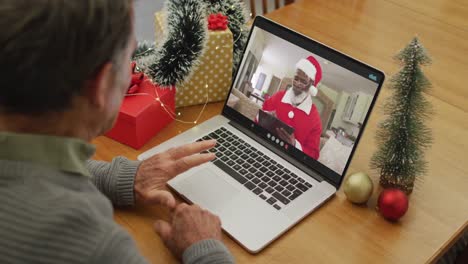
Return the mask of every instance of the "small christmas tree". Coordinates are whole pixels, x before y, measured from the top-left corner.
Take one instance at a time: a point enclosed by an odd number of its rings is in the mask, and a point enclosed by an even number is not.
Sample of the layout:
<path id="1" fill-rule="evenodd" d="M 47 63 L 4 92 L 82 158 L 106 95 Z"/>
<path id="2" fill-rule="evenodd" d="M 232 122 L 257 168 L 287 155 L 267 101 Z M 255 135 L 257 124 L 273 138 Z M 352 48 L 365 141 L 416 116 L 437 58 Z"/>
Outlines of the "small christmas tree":
<path id="1" fill-rule="evenodd" d="M 407 47 L 402 50 L 395 58 L 403 65 L 402 69 L 390 80 L 390 88 L 394 90 L 394 94 L 384 106 L 384 114 L 389 117 L 378 126 L 377 139 L 379 148 L 372 158 L 371 165 L 374 169 L 380 170 L 380 184 L 384 187 L 395 187 L 404 191 L 408 194 L 412 192 L 416 177 L 424 173 L 426 168 L 426 163 L 424 159 L 424 150 L 432 143 L 431 131 L 424 123 L 431 113 L 431 105 L 425 98 L 423 93 L 429 89 L 430 83 L 421 70 L 421 65 L 428 65 L 431 61 L 424 48 L 415 37 Z"/>

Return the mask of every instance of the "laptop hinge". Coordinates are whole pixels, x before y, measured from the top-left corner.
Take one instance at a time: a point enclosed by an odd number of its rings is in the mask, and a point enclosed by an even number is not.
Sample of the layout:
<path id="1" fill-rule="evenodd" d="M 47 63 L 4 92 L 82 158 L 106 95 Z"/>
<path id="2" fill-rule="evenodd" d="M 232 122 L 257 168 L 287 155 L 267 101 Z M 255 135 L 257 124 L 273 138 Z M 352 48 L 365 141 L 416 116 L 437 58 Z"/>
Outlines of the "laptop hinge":
<path id="1" fill-rule="evenodd" d="M 231 119 L 228 123 L 245 134 L 257 142 L 258 142 L 263 146 L 267 148 L 285 160 L 301 170 L 308 175 L 320 182 L 321 182 L 327 179 L 325 179 L 316 172 L 302 164 L 276 148 L 272 146 L 270 142 L 258 136 L 250 130 L 246 128 L 232 120 Z M 328 182 L 333 185 L 331 182 L 327 181 Z"/>

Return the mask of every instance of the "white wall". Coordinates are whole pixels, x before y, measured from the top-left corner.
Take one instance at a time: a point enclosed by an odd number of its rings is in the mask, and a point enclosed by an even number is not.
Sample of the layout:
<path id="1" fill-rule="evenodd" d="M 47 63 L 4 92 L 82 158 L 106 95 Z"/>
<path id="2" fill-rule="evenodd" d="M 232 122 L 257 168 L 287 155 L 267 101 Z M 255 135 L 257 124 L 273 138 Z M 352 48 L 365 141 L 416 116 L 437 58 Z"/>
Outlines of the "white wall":
<path id="1" fill-rule="evenodd" d="M 290 76 L 285 73 L 284 68 L 278 67 L 275 65 L 267 64 L 269 63 L 260 62 L 259 66 L 252 79 L 252 84 L 254 88 L 257 82 L 258 78 L 258 76 L 263 72 L 266 76 L 264 83 L 260 92 L 267 91 L 273 77 L 274 76 L 275 76 L 281 79 L 286 76 Z"/>
<path id="2" fill-rule="evenodd" d="M 343 113 L 345 109 L 346 103 L 350 95 L 348 93 L 344 92 L 340 92 L 338 96 L 338 98 L 336 106 L 336 111 L 334 117 L 334 119 L 331 126 L 336 128 L 340 127 L 346 130 L 347 133 L 351 134 L 352 130 L 352 129 L 356 126 L 352 124 L 344 121 L 342 117 Z"/>
<path id="3" fill-rule="evenodd" d="M 292 48 L 290 43 L 266 32 L 264 34 L 264 47 L 257 71 L 252 79 L 252 85 L 255 87 L 259 74 L 262 73 L 266 74 L 266 78 L 261 91 L 266 91 L 270 85 L 273 75 L 281 79 L 285 77 L 293 77 L 295 73 L 295 65 L 300 59 L 308 56 L 311 53 L 301 48 Z"/>
<path id="4" fill-rule="evenodd" d="M 250 51 L 257 60 L 258 61 L 260 61 L 262 56 L 265 45 L 265 37 L 263 31 L 262 31 L 257 28 L 254 28 L 256 29 L 252 32 L 251 39 L 244 54 L 244 63 Z M 243 64 L 239 67 L 244 71 L 240 72 L 242 73 L 237 75 L 237 79 L 235 81 L 235 87 L 239 89 L 240 83 L 239 85 L 239 80 L 244 77 L 246 69 Z M 251 86 L 255 87 L 255 84 Z"/>
<path id="5" fill-rule="evenodd" d="M 376 92 L 377 84 L 344 68 L 306 50 L 296 46 L 265 31 L 265 48 L 263 60 L 273 65 L 278 65 L 284 68 L 285 75 L 289 77 L 293 77 L 295 73 L 295 66 L 298 61 L 311 55 L 313 55 L 320 63 L 323 73 L 321 83 L 336 90 L 337 92 L 344 91 L 348 93 L 363 92 L 372 95 Z"/>
<path id="6" fill-rule="evenodd" d="M 250 46 L 250 52 L 252 52 L 255 58 L 259 61 L 260 61 L 262 56 L 265 45 L 265 41 L 264 36 L 262 33 L 263 32 L 258 32 L 255 37 L 256 38 L 255 41 L 254 41 L 249 44 Z"/>
<path id="7" fill-rule="evenodd" d="M 295 70 L 295 66 L 298 61 L 311 55 L 309 51 L 296 46 L 267 32 L 255 29 L 252 36 L 254 40 L 250 41 L 248 48 L 259 60 L 259 64 L 251 80 L 252 86 L 255 87 L 260 73 L 264 73 L 266 77 L 261 91 L 253 91 L 259 93 L 267 90 L 271 82 L 273 75 L 281 79 L 285 77 L 294 78 Z M 343 127 L 349 134 L 356 127 L 348 122 L 343 121 L 342 117 L 347 99 L 351 93 L 362 92 L 372 95 L 376 92 L 377 85 L 371 81 L 355 74 L 343 68 L 316 55 L 313 55 L 321 64 L 323 71 L 323 76 L 322 81 L 319 87 L 327 96 L 335 102 L 336 113 L 332 122 L 332 127 Z"/>
<path id="8" fill-rule="evenodd" d="M 339 97 L 339 93 L 335 90 L 323 84 L 319 84 L 318 89 L 321 91 L 335 103 L 334 109 L 336 107 L 338 100 Z"/>

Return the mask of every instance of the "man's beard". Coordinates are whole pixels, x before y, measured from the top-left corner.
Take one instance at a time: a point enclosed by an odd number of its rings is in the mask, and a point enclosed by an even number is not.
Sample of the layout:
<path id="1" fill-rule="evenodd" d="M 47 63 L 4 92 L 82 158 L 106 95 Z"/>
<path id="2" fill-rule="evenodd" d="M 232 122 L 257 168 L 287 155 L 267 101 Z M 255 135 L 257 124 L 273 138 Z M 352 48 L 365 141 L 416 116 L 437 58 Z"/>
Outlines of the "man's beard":
<path id="1" fill-rule="evenodd" d="M 308 93 L 304 91 L 303 91 L 298 95 L 297 95 L 293 93 L 293 97 L 292 97 L 291 101 L 293 105 L 298 105 L 304 101 L 308 95 Z"/>

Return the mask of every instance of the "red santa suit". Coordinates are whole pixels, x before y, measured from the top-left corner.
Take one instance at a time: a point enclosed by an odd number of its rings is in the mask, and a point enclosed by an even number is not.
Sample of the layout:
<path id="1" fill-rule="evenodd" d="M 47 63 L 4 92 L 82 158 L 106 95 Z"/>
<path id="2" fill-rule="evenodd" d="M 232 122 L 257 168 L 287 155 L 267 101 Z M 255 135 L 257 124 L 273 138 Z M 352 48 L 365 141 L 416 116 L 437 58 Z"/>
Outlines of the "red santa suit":
<path id="1" fill-rule="evenodd" d="M 319 113 L 316 107 L 313 103 L 310 95 L 300 104 L 296 107 L 292 105 L 292 98 L 294 97 L 294 93 L 291 88 L 286 91 L 280 91 L 264 102 L 262 109 L 265 111 L 275 111 L 278 118 L 295 129 L 294 135 L 296 140 L 295 147 L 316 160 L 319 158 L 320 146 L 320 136 L 322 132 L 322 127 Z"/>

